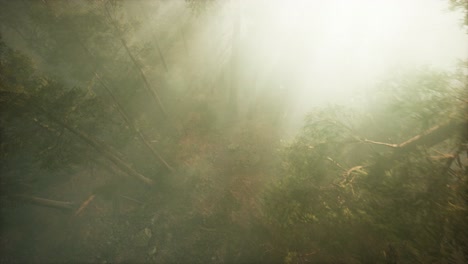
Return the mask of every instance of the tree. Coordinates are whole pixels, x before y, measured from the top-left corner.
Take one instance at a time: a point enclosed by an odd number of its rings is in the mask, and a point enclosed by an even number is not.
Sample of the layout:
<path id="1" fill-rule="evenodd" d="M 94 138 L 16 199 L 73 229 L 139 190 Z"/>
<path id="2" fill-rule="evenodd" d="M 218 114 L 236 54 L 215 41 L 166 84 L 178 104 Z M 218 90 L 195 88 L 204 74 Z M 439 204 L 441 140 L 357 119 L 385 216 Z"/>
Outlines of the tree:
<path id="1" fill-rule="evenodd" d="M 453 9 L 462 9 L 462 10 L 464 13 L 465 14 L 464 23 L 465 26 L 468 26 L 468 2 L 465 0 L 450 0 L 451 5 Z"/>
<path id="2" fill-rule="evenodd" d="M 467 210 L 466 197 L 467 183 L 466 150 L 468 121 L 467 116 L 465 82 L 466 75 L 441 73 L 422 69 L 420 72 L 397 77 L 383 82 L 377 99 L 363 112 L 337 107 L 317 111 L 310 114 L 300 136 L 285 151 L 284 174 L 265 196 L 266 216 L 275 230 L 282 230 L 273 236 L 278 248 L 289 250 L 283 253 L 288 263 L 301 262 L 310 254 L 313 263 L 334 261 L 388 263 L 398 255 L 401 263 L 428 262 L 443 259 L 459 263 L 468 256 L 464 250 L 468 236 L 463 213 Z"/>
<path id="3" fill-rule="evenodd" d="M 3 73 L 1 83 L 2 99 L 6 106 L 2 114 L 3 127 L 7 127 L 11 130 L 24 131 L 25 127 L 21 124 L 13 125 L 18 119 L 28 123 L 37 122 L 54 134 L 59 130 L 66 130 L 72 133 L 89 146 L 99 152 L 126 173 L 135 177 L 147 184 L 154 184 L 152 180 L 137 172 L 121 159 L 121 155 L 110 147 L 70 123 L 70 119 L 91 127 L 96 129 L 105 122 L 94 116 L 94 121 L 86 118 L 88 111 L 96 111 L 105 113 L 105 104 L 98 102 L 96 97 L 90 96 L 79 89 L 66 90 L 61 83 L 38 75 L 27 58 L 0 43 L 1 67 Z M 39 120 L 45 118 L 49 122 L 53 122 L 57 129 L 50 129 L 49 125 L 45 125 Z M 42 161 L 49 163 L 51 160 L 47 159 Z M 18 75 L 19 71 L 27 75 Z M 15 136 L 9 132 L 7 136 Z M 59 161 L 55 156 L 52 160 Z M 15 141 L 10 139 L 5 142 Z M 81 107 L 77 111 L 77 106 Z M 45 148 L 50 149 L 50 145 Z"/>
<path id="4" fill-rule="evenodd" d="M 238 0 L 228 1 L 189 0 L 185 1 L 64 1 L 45 0 L 41 1 L 3 1 L 0 19 L 5 42 L 0 41 L 0 112 L 2 177 L 0 183 L 6 191 L 1 194 L 2 210 L 9 210 L 10 224 L 40 217 L 23 217 L 6 198 L 12 198 L 69 212 L 64 230 L 66 239 L 60 240 L 36 261 L 108 262 L 273 263 L 337 263 L 430 263 L 439 259 L 464 263 L 467 257 L 466 209 L 467 172 L 466 163 L 466 71 L 443 73 L 425 69 L 383 80 L 379 90 L 354 108 L 338 106 L 315 110 L 307 117 L 303 130 L 293 141 L 280 146 L 281 129 L 278 120 L 285 112 L 291 79 L 274 76 L 294 74 L 295 67 L 284 74 L 290 51 L 277 46 L 277 63 L 260 57 L 244 60 L 241 51 L 259 49 L 262 45 L 245 45 L 241 39 L 241 18 L 258 25 L 259 32 L 270 20 L 253 19 L 257 14 L 241 14 Z M 19 260 L 26 262 L 43 253 L 33 233 L 17 228 L 23 236 L 5 236 L 12 249 L 7 256 L 13 258 L 23 254 L 23 243 L 29 243 L 36 253 Z M 116 196 L 132 202 L 133 211 L 115 215 L 119 200 Z M 224 12 L 230 13 L 221 25 L 206 25 L 203 20 Z M 260 33 L 246 24 L 248 38 Z M 241 110 L 252 101 L 253 106 L 244 117 Z M 27 227 L 37 231 L 43 228 L 37 221 Z M 253 87 L 266 87 L 253 97 Z M 46 224 L 55 215 L 45 212 Z M 122 252 L 131 256 L 122 261 Z M 260 64 L 263 71 L 252 69 Z M 201 27 L 206 35 L 198 36 Z M 254 99 L 245 101 L 246 94 Z"/>

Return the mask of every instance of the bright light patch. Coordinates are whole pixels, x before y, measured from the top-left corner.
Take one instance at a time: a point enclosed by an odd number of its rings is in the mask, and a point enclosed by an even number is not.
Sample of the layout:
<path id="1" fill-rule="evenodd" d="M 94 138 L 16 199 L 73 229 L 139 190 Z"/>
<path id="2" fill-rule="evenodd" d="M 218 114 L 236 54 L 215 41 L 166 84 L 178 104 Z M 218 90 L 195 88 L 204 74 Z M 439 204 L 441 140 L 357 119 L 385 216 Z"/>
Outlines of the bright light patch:
<path id="1" fill-rule="evenodd" d="M 313 107 L 333 103 L 351 103 L 356 98 L 370 92 L 375 83 L 393 72 L 409 70 L 423 66 L 429 66 L 443 70 L 454 68 L 458 61 L 468 57 L 468 38 L 462 25 L 463 13 L 449 10 L 449 1 L 436 0 L 236 0 L 222 2 L 206 16 L 199 28 L 198 40 L 193 38 L 190 43 L 196 57 L 202 67 L 194 67 L 194 71 L 207 72 L 218 72 L 220 63 L 229 63 L 236 14 L 240 16 L 241 29 L 240 50 L 240 85 L 245 94 L 244 98 L 252 100 L 274 90 L 287 90 L 292 104 L 291 113 L 295 112 L 298 120 Z"/>
<path id="2" fill-rule="evenodd" d="M 367 89 L 373 82 L 394 70 L 428 65 L 440 68 L 454 67 L 458 59 L 467 58 L 465 46 L 468 42 L 460 25 L 461 13 L 448 12 L 448 1 L 431 0 L 339 0 L 319 1 L 307 0 L 287 1 L 274 0 L 270 1 L 241 1 L 243 24 L 245 24 L 243 38 L 244 55 L 250 58 L 248 63 L 255 63 L 259 72 L 265 70 L 271 72 L 264 74 L 263 78 L 278 78 L 278 74 L 288 74 L 281 79 L 293 79 L 288 88 L 296 94 L 306 104 L 318 104 L 344 100 L 359 90 Z"/>

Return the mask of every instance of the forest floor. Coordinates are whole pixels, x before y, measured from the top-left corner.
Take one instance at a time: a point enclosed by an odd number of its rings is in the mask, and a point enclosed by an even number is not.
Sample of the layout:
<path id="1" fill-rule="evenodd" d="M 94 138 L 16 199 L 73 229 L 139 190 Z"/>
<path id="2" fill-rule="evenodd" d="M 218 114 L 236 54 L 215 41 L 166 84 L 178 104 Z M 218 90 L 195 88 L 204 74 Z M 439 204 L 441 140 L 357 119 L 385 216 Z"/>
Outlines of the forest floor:
<path id="1" fill-rule="evenodd" d="M 11 201 L 3 201 L 2 211 L 1 263 L 217 263 L 226 263 L 252 261 L 271 262 L 268 245 L 264 244 L 266 231 L 259 227 L 261 220 L 260 195 L 274 172 L 277 141 L 273 134 L 265 135 L 265 126 L 249 129 L 239 128 L 229 135 L 204 137 L 199 135 L 187 135 L 181 138 L 175 156 L 177 168 L 163 191 L 145 186 L 128 178 L 116 171 L 105 169 L 91 162 L 87 168 L 77 168 L 78 172 L 71 175 L 64 174 L 62 180 L 33 193 L 37 197 L 74 202 L 78 206 L 88 199 L 100 188 L 101 192 L 78 214 L 45 207 Z"/>

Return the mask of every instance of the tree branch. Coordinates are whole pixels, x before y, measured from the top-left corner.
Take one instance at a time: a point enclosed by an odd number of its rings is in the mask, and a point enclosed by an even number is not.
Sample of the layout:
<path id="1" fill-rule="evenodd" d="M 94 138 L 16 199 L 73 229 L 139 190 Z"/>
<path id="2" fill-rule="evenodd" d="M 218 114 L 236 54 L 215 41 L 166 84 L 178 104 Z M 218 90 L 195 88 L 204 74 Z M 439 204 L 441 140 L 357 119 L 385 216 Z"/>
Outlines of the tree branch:
<path id="1" fill-rule="evenodd" d="M 365 139 L 364 139 L 360 141 L 363 141 L 361 142 L 369 143 L 377 145 L 381 145 L 394 148 L 398 148 L 398 144 L 393 144 L 389 143 L 381 142 Z"/>
<path id="2" fill-rule="evenodd" d="M 419 146 L 423 146 L 430 147 L 434 145 L 443 141 L 449 137 L 455 132 L 468 127 L 468 121 L 462 122 L 455 120 L 451 120 L 443 124 L 437 125 L 399 144 L 395 144 L 375 141 L 366 139 L 361 139 L 360 142 L 368 143 L 385 146 L 397 149 L 399 151 L 408 151 L 413 149 Z"/>
<path id="3" fill-rule="evenodd" d="M 423 146 L 430 147 L 434 145 L 443 141 L 449 137 L 455 132 L 456 132 L 464 127 L 467 128 L 467 122 L 458 122 L 455 120 L 451 120 L 443 124 L 435 126 L 425 131 L 420 134 L 413 137 L 404 142 L 403 142 L 398 145 L 398 149 L 403 150 L 408 150 L 413 149 L 418 146 Z"/>

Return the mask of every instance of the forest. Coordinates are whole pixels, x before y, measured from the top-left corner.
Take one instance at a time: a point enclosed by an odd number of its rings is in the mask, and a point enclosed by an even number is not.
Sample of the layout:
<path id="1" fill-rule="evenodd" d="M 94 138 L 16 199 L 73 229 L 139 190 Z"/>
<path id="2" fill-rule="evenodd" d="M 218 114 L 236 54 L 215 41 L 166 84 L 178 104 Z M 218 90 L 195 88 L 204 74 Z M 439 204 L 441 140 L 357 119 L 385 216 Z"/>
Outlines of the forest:
<path id="1" fill-rule="evenodd" d="M 0 0 L 0 263 L 351 263 L 403 264 L 408 263 L 468 264 L 468 50 L 468 2 L 464 0 L 396 1 L 221 0 Z"/>

